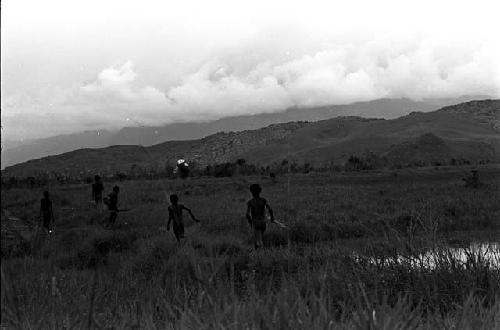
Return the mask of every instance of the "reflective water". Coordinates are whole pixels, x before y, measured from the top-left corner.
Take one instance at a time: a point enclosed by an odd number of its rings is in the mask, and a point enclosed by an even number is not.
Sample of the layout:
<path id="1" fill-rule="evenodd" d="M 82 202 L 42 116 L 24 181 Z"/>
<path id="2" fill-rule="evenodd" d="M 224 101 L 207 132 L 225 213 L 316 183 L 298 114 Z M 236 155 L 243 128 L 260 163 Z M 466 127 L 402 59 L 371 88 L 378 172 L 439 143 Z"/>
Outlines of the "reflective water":
<path id="1" fill-rule="evenodd" d="M 443 247 L 430 249 L 425 252 L 418 255 L 405 255 L 364 258 L 360 256 L 355 256 L 378 266 L 407 265 L 411 267 L 424 269 L 447 268 L 472 268 L 480 266 L 484 266 L 500 270 L 500 243 L 493 242 L 474 243 L 467 247 Z"/>

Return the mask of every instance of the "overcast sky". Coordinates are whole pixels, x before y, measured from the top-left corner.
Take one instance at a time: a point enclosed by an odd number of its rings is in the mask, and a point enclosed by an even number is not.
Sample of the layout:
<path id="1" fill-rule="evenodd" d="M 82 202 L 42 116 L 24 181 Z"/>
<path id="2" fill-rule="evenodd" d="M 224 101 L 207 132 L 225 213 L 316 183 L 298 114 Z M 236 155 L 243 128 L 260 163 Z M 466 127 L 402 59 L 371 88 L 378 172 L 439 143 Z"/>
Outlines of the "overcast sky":
<path id="1" fill-rule="evenodd" d="M 450 97 L 468 94 L 485 94 L 500 98 L 500 51 L 497 33 L 500 29 L 498 16 L 499 8 L 494 1 L 355 1 L 201 1 L 105 1 L 3 0 L 2 5 L 2 139 L 25 139 L 99 128 L 116 128 L 140 123 L 154 125 L 176 121 L 207 120 L 229 115 L 278 111 L 294 105 L 305 106 L 346 103 L 386 97 L 409 97 L 415 99 L 431 97 Z"/>

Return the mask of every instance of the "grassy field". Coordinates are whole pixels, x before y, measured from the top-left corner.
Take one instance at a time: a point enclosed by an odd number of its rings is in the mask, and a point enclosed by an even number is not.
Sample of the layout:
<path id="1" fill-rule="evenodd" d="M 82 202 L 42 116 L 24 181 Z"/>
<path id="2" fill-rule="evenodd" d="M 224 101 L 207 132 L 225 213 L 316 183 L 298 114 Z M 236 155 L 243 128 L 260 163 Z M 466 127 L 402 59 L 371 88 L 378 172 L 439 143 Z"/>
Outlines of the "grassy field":
<path id="1" fill-rule="evenodd" d="M 24 231 L 19 239 L 2 245 L 2 325 L 12 328 L 168 329 L 172 328 L 217 329 L 493 329 L 500 325 L 500 251 L 495 247 L 491 252 L 497 262 L 491 262 L 481 251 L 465 248 L 467 257 L 464 261 L 453 254 L 450 246 L 468 247 L 472 241 L 500 242 L 500 167 L 480 167 L 481 187 L 465 188 L 462 179 L 470 168 L 460 167 L 354 173 L 316 173 L 278 177 L 190 178 L 186 180 L 140 181 L 120 181 L 120 205 L 133 210 L 120 214 L 115 229 L 104 229 L 107 212 L 94 210 L 90 204 L 90 185 L 67 185 L 50 187 L 57 221 L 56 234 L 47 238 L 36 235 L 34 230 Z M 264 238 L 266 249 L 253 251 L 250 231 L 244 217 L 249 184 L 261 183 L 264 196 L 274 209 L 277 219 L 288 224 L 287 230 L 270 224 Z M 2 189 L 2 208 L 28 225 L 35 222 L 42 190 Z M 188 238 L 178 245 L 172 233 L 165 231 L 169 193 L 178 193 L 181 203 L 191 208 L 201 223 L 186 221 Z M 436 265 L 414 262 L 425 251 L 434 255 Z M 2 238 L 9 225 L 2 215 Z M 115 183 L 105 182 L 107 193 Z"/>

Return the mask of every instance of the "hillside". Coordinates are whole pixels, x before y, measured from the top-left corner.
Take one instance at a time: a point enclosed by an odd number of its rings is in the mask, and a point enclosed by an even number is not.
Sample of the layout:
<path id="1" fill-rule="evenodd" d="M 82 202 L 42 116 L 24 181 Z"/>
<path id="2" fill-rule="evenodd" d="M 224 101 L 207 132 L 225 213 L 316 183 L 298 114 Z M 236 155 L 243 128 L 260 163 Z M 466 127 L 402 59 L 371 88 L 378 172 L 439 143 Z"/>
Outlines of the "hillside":
<path id="1" fill-rule="evenodd" d="M 198 140 L 170 141 L 149 147 L 131 146 L 116 146 L 100 149 L 83 149 L 56 156 L 52 156 L 9 167 L 4 171 L 3 175 L 31 175 L 37 171 L 58 171 L 70 173 L 113 171 L 127 171 L 134 165 L 160 168 L 168 162 L 172 164 L 179 158 L 183 158 L 202 166 L 243 158 L 251 163 L 264 165 L 288 159 L 301 163 L 308 162 L 317 166 L 334 163 L 343 163 L 350 155 L 360 155 L 369 151 L 386 159 L 391 164 L 404 166 L 415 164 L 450 163 L 452 159 L 457 160 L 496 162 L 500 161 L 500 134 L 496 129 L 499 123 L 500 99 L 468 102 L 427 113 L 417 112 L 391 120 L 377 119 L 369 119 L 358 117 L 341 117 L 313 122 L 294 122 L 272 125 L 256 130 L 214 134 Z"/>
<path id="2" fill-rule="evenodd" d="M 488 123 L 498 132 L 500 132 L 500 112 L 498 106 L 498 102 L 495 100 L 485 100 L 483 101 L 472 101 L 455 105 L 445 107 L 440 110 L 440 112 L 455 114 L 461 116 L 467 116 L 473 120 L 477 120 L 484 123 Z"/>
<path id="3" fill-rule="evenodd" d="M 393 119 L 416 110 L 426 112 L 439 109 L 443 106 L 457 103 L 472 99 L 487 98 L 483 96 L 465 96 L 460 98 L 448 99 L 426 99 L 419 101 L 414 101 L 407 99 L 383 99 L 366 102 L 361 102 L 345 105 L 336 105 L 307 108 L 291 108 L 284 111 L 243 116 L 227 117 L 217 120 L 205 122 L 174 123 L 168 125 L 153 127 L 126 127 L 117 131 L 101 130 L 93 130 L 73 134 L 56 136 L 23 142 L 4 141 L 2 153 L 2 168 L 32 159 L 59 154 L 83 148 L 100 148 L 115 145 L 141 145 L 148 146 L 168 141 L 200 139 L 213 133 L 259 129 L 274 124 L 295 121 L 315 121 L 328 119 L 339 116 L 357 116 L 367 118 L 378 118 Z"/>
<path id="4" fill-rule="evenodd" d="M 72 174 L 78 174 L 88 171 L 106 172 L 127 171 L 134 165 L 148 167 L 164 167 L 166 163 L 174 164 L 177 159 L 184 158 L 203 166 L 210 164 L 224 162 L 235 159 L 240 153 L 288 139 L 297 130 L 310 124 L 306 122 L 293 122 L 281 124 L 271 125 L 265 128 L 240 132 L 216 133 L 200 140 L 170 141 L 149 147 L 133 145 L 113 146 L 105 148 L 87 149 L 82 149 L 55 156 L 50 156 L 7 167 L 3 172 L 4 176 L 18 175 L 23 176 L 33 175 L 39 172 L 58 172 Z"/>

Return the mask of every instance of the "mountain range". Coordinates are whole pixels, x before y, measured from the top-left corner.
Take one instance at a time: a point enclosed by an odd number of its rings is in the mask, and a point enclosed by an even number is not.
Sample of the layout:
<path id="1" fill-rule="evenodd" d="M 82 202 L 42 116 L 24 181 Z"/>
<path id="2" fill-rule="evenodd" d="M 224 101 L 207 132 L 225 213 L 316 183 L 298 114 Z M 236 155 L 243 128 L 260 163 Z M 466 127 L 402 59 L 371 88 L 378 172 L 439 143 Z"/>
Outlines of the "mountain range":
<path id="1" fill-rule="evenodd" d="M 294 121 L 315 121 L 333 118 L 339 116 L 357 116 L 367 118 L 376 118 L 393 119 L 414 111 L 432 111 L 444 106 L 476 99 L 486 99 L 488 96 L 464 96 L 457 98 L 426 99 L 419 101 L 413 101 L 409 99 L 382 99 L 366 102 L 361 102 L 345 105 L 336 105 L 306 108 L 294 107 L 281 112 L 266 113 L 253 115 L 226 117 L 215 121 L 203 122 L 176 123 L 153 127 L 127 127 L 114 131 L 104 129 L 81 132 L 67 135 L 62 135 L 22 142 L 18 141 L 3 141 L 2 158 L 2 168 L 33 159 L 51 155 L 55 155 L 83 148 L 100 148 L 115 145 L 138 145 L 149 146 L 167 141 L 200 139 L 213 133 L 249 130 L 262 128 L 271 124 L 284 123 Z"/>
<path id="2" fill-rule="evenodd" d="M 415 164 L 450 163 L 454 160 L 472 162 L 500 162 L 500 100 L 482 100 L 467 102 L 445 107 L 431 112 L 416 111 L 393 119 L 376 119 L 357 116 L 342 116 L 313 122 L 307 121 L 297 121 L 270 125 L 259 129 L 234 132 L 221 132 L 198 139 L 178 141 L 169 141 L 147 147 L 136 145 L 122 145 L 91 149 L 81 149 L 55 156 L 51 156 L 8 167 L 2 173 L 6 176 L 21 176 L 32 175 L 38 171 L 53 171 L 77 174 L 128 171 L 135 166 L 160 168 L 181 158 L 202 166 L 232 161 L 242 158 L 249 163 L 263 165 L 276 163 L 286 159 L 292 160 L 298 163 L 309 163 L 315 166 L 335 163 L 342 164 L 352 155 L 360 155 L 369 152 L 386 160 L 389 164 L 405 166 Z"/>

